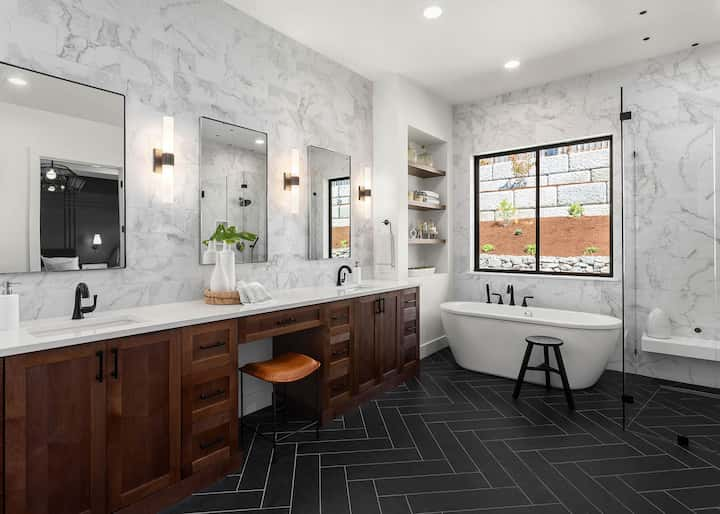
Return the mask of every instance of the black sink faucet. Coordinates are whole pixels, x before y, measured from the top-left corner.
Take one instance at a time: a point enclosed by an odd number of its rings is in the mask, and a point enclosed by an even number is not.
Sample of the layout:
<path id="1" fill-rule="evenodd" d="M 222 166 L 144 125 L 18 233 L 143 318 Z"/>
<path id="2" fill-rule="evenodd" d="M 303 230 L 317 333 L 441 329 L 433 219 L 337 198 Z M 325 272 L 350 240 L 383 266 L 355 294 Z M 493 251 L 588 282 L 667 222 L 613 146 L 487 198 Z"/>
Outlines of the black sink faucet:
<path id="1" fill-rule="evenodd" d="M 534 296 L 524 296 L 523 299 L 522 303 L 522 307 L 528 307 L 527 299 L 534 299 Z"/>
<path id="2" fill-rule="evenodd" d="M 95 310 L 97 303 L 97 295 L 93 295 L 93 302 L 92 306 L 82 306 L 82 299 L 90 297 L 89 289 L 86 283 L 82 282 L 76 286 L 74 308 L 72 319 L 77 320 L 84 318 L 84 314 L 92 312 Z"/>
<path id="3" fill-rule="evenodd" d="M 498 298 L 498 302 L 496 302 L 500 305 L 502 305 L 504 304 L 502 294 L 498 293 L 492 293 L 492 296 L 497 296 Z"/>
<path id="4" fill-rule="evenodd" d="M 511 283 L 509 286 L 508 284 L 507 290 L 506 292 L 510 295 L 509 304 L 511 306 L 515 306 L 514 287 Z"/>
<path id="5" fill-rule="evenodd" d="M 344 269 L 345 270 L 349 273 L 352 273 L 352 269 L 347 265 L 341 265 L 338 271 L 337 282 L 337 286 L 340 287 L 346 282 L 347 278 L 347 273 L 343 274 Z"/>

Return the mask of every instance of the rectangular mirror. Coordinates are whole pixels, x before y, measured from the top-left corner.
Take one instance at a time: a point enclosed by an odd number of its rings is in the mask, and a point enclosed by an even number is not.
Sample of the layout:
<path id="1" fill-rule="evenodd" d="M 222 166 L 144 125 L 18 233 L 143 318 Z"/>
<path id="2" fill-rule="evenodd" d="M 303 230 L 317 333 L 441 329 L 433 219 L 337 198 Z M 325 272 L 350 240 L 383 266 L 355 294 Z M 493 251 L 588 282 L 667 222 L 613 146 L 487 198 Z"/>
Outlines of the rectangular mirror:
<path id="1" fill-rule="evenodd" d="M 311 145 L 308 149 L 308 169 L 310 197 L 309 202 L 309 260 L 350 258 L 351 254 L 351 215 L 352 201 L 351 156 Z"/>
<path id="2" fill-rule="evenodd" d="M 0 62 L 0 189 L 2 196 L 0 207 L 0 273 L 76 271 L 91 269 L 121 268 L 125 266 L 124 202 L 125 138 L 125 99 L 123 95 L 6 64 Z"/>
<path id="3" fill-rule="evenodd" d="M 267 154 L 268 138 L 266 133 L 209 118 L 203 116 L 200 120 L 200 212 L 201 264 L 214 264 L 214 257 L 202 242 L 208 240 L 220 225 L 235 226 L 238 232 L 250 232 L 258 237 L 253 241 L 244 241 L 237 244 L 235 250 L 237 263 L 254 263 L 267 261 Z"/>

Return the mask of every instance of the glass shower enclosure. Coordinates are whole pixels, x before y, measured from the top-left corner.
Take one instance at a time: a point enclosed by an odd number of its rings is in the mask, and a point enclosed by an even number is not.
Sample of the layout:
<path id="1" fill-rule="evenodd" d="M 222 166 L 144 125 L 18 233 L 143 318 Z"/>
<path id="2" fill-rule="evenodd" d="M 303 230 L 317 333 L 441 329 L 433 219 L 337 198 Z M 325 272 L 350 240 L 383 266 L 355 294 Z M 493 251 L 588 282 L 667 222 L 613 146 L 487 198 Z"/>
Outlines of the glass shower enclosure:
<path id="1" fill-rule="evenodd" d="M 626 429 L 704 451 L 720 452 L 720 303 L 718 296 L 720 283 L 718 199 L 720 147 L 720 89 L 709 80 L 706 68 L 689 66 L 668 67 L 646 75 L 640 73 L 622 88 L 623 256 L 624 363 L 624 422 Z"/>

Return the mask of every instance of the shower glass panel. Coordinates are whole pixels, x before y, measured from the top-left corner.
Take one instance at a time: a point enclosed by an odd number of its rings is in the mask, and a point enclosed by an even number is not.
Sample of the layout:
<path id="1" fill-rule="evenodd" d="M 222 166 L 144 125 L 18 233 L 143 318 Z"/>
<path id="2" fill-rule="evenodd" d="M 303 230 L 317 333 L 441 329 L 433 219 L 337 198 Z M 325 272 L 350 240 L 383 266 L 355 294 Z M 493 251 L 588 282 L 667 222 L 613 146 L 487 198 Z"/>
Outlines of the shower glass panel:
<path id="1" fill-rule="evenodd" d="M 624 421 L 627 429 L 708 451 L 720 452 L 720 329 L 718 230 L 718 165 L 720 142 L 720 89 L 708 82 L 706 69 L 668 69 L 666 74 L 654 74 L 652 80 L 640 78 L 624 85 L 622 94 L 625 119 L 622 123 L 623 199 L 625 362 L 625 394 L 633 397 L 634 403 L 624 403 Z"/>

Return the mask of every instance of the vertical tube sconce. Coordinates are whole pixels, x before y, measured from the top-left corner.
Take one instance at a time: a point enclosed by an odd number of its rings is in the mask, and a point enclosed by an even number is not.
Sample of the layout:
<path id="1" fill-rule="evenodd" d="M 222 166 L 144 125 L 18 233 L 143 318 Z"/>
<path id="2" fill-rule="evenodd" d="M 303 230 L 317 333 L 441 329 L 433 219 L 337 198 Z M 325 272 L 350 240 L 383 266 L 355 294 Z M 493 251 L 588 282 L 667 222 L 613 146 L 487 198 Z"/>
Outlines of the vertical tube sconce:
<path id="1" fill-rule="evenodd" d="M 153 149 L 153 171 L 161 177 L 160 183 L 161 187 L 160 197 L 164 203 L 172 203 L 174 199 L 174 118 L 169 116 L 163 116 L 162 139 L 162 147 Z"/>
<path id="2" fill-rule="evenodd" d="M 361 179 L 361 183 L 358 187 L 358 199 L 362 201 L 370 198 L 372 194 L 370 181 L 371 175 L 371 170 L 369 167 L 365 167 L 362 174 Z"/>
<path id="3" fill-rule="evenodd" d="M 284 190 L 289 191 L 290 197 L 290 212 L 298 215 L 299 209 L 300 162 L 299 149 L 291 149 L 291 158 L 290 171 L 284 173 L 283 182 Z"/>

